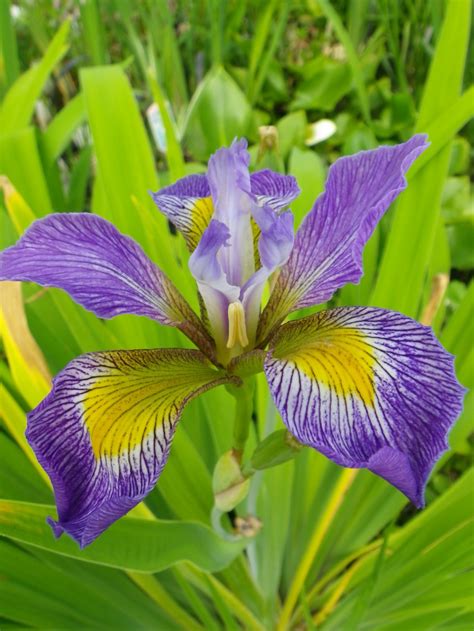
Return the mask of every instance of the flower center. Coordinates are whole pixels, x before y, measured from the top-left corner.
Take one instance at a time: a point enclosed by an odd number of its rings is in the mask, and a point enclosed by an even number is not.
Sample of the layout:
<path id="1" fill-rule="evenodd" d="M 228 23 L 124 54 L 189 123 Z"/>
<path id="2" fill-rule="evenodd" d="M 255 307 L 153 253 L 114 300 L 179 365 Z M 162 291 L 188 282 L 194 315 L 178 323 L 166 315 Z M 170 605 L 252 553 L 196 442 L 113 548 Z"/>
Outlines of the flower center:
<path id="1" fill-rule="evenodd" d="M 228 333 L 227 348 L 231 349 L 234 348 L 237 343 L 244 348 L 249 344 L 246 327 L 245 312 L 242 304 L 239 300 L 229 304 L 228 309 Z"/>

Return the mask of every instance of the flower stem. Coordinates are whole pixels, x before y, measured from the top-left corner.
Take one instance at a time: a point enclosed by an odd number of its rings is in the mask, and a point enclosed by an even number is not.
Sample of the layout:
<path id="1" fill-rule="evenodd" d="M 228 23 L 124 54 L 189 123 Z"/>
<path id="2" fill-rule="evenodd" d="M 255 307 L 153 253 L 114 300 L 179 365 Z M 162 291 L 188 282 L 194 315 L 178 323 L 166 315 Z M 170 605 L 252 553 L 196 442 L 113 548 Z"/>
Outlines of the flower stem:
<path id="1" fill-rule="evenodd" d="M 253 409 L 253 396 L 255 383 L 253 377 L 244 381 L 243 385 L 239 387 L 232 387 L 231 392 L 235 399 L 235 416 L 234 423 L 233 450 L 236 457 L 240 461 L 248 438 Z"/>
<path id="2" fill-rule="evenodd" d="M 290 589 L 282 610 L 277 627 L 277 631 L 286 631 L 292 612 L 300 594 L 301 594 L 305 581 L 313 563 L 314 559 L 327 532 L 347 491 L 352 483 L 357 471 L 356 469 L 344 469 L 320 519 L 317 523 L 305 552 L 296 572 Z"/>

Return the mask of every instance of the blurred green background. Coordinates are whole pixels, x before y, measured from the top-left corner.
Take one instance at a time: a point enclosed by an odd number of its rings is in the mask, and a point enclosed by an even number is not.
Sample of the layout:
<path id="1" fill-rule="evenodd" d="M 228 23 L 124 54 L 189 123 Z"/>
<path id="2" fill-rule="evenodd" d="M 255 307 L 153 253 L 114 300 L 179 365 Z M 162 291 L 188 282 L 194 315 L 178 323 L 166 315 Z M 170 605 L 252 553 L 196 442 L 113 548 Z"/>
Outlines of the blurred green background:
<path id="1" fill-rule="evenodd" d="M 468 389 L 474 385 L 474 283 L 474 220 L 471 191 L 474 89 L 472 56 L 471 7 L 469 0 L 153 0 L 32 0 L 12 3 L 0 0 L 0 130 L 1 246 L 10 246 L 35 218 L 53 212 L 90 210 L 110 220 L 122 231 L 134 237 L 197 309 L 196 291 L 187 272 L 187 250 L 152 203 L 148 193 L 188 173 L 204 171 L 209 154 L 238 135 L 249 139 L 253 168 L 268 167 L 295 175 L 303 192 L 292 206 L 297 225 L 323 189 L 328 166 L 341 155 L 407 139 L 414 131 L 428 133 L 432 144 L 410 171 L 408 189 L 390 209 L 365 248 L 363 282 L 340 290 L 330 305 L 374 305 L 398 310 L 432 325 L 445 347 L 456 356 L 457 377 Z M 232 445 L 231 398 L 224 389 L 213 390 L 187 407 L 162 477 L 147 501 L 83 552 L 65 537 L 56 542 L 44 520 L 55 508 L 48 482 L 24 439 L 25 414 L 47 394 L 51 376 L 80 353 L 96 350 L 187 345 L 180 333 L 131 315 L 101 322 L 58 290 L 6 283 L 2 289 L 0 468 L 0 628 L 86 629 L 275 629 L 291 585 L 302 587 L 288 629 L 461 630 L 473 629 L 473 509 L 472 439 L 474 400 L 471 390 L 466 397 L 464 411 L 450 435 L 450 449 L 437 465 L 427 488 L 427 509 L 418 513 L 397 490 L 365 470 L 359 472 L 344 498 L 341 492 L 341 469 L 314 451 L 304 448 L 294 460 L 253 476 L 249 495 L 218 533 L 212 528 L 212 472 L 216 459 Z M 251 450 L 259 439 L 282 426 L 262 381 L 258 383 Z M 249 515 L 259 518 L 263 528 L 248 538 L 228 539 L 229 523 Z"/>

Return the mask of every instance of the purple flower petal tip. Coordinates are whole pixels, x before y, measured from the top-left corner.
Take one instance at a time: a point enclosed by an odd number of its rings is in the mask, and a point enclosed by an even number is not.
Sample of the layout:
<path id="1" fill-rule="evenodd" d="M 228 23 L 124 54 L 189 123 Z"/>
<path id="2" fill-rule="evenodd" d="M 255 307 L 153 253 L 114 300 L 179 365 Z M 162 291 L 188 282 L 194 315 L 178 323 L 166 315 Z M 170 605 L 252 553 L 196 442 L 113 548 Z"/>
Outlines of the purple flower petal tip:
<path id="1" fill-rule="evenodd" d="M 64 528 L 60 525 L 61 524 L 53 519 L 54 518 L 49 517 L 45 520 L 51 527 L 55 538 L 59 538 L 62 534 L 64 532 Z"/>
<path id="2" fill-rule="evenodd" d="M 294 246 L 287 263 L 283 266 L 276 285 L 259 324 L 259 341 L 267 340 L 273 329 L 291 312 L 297 309 L 323 303 L 330 299 L 337 289 L 349 283 L 358 283 L 362 275 L 362 251 L 380 219 L 395 199 L 407 187 L 406 172 L 414 161 L 427 147 L 426 135 L 420 134 L 401 144 L 393 146 L 382 146 L 376 149 L 340 158 L 330 167 L 324 193 L 320 195 L 296 234 Z"/>
<path id="3" fill-rule="evenodd" d="M 403 493 L 420 509 L 424 504 L 424 490 L 434 465 L 448 447 L 447 435 L 461 412 L 465 390 L 456 380 L 452 355 L 446 352 L 429 328 L 401 314 L 375 308 L 352 307 L 329 310 L 284 325 L 272 341 L 272 347 L 265 361 L 265 371 L 272 395 L 286 425 L 299 441 L 316 449 L 340 465 L 355 468 L 366 468 L 385 479 Z"/>
<path id="4" fill-rule="evenodd" d="M 170 280 L 146 255 L 138 243 L 118 231 L 113 224 L 98 216 L 90 213 L 56 213 L 33 222 L 16 244 L 2 252 L 0 256 L 0 280 L 31 281 L 47 287 L 55 287 L 66 291 L 75 301 L 102 318 L 112 318 L 119 315 L 130 314 L 148 317 L 161 323 L 179 328 L 199 347 L 212 354 L 213 342 L 197 316 Z"/>
<path id="5" fill-rule="evenodd" d="M 408 497 L 417 508 L 423 508 L 425 504 L 424 497 L 424 491 L 425 485 L 415 471 L 407 455 L 396 449 L 389 447 L 383 447 L 372 456 L 366 464 L 366 468 L 378 475 L 397 488 Z"/>
<path id="6" fill-rule="evenodd" d="M 47 518 L 56 538 L 65 532 L 85 548 L 107 528 L 137 505 L 153 488 L 167 459 L 176 426 L 185 405 L 199 394 L 217 385 L 233 382 L 234 378 L 221 375 L 211 367 L 203 354 L 195 350 L 161 349 L 163 350 L 116 351 L 86 354 L 75 359 L 54 379 L 52 391 L 28 416 L 26 437 L 38 460 L 50 477 L 54 491 L 59 519 Z"/>

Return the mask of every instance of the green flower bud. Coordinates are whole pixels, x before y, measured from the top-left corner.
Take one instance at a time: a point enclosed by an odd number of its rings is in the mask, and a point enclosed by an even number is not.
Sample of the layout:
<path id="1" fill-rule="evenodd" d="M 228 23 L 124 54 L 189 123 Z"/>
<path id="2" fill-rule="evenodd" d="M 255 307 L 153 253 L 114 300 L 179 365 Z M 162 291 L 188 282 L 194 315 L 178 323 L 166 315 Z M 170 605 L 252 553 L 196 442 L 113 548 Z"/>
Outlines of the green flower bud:
<path id="1" fill-rule="evenodd" d="M 244 477 L 241 470 L 240 463 L 234 451 L 231 450 L 223 454 L 219 459 L 214 470 L 212 483 L 215 503 L 216 507 L 223 512 L 228 512 L 234 508 L 247 496 L 250 484 L 250 480 Z"/>
<path id="2" fill-rule="evenodd" d="M 303 446 L 285 429 L 273 432 L 268 436 L 258 445 L 253 454 L 250 461 L 250 467 L 256 470 L 263 469 L 275 466 L 293 458 L 297 455 Z"/>
<path id="3" fill-rule="evenodd" d="M 275 126 L 261 126 L 258 128 L 259 134 L 259 142 L 257 160 L 256 166 L 260 169 L 265 168 L 269 168 L 277 172 L 283 173 L 285 170 L 283 161 L 280 154 L 278 130 Z"/>

